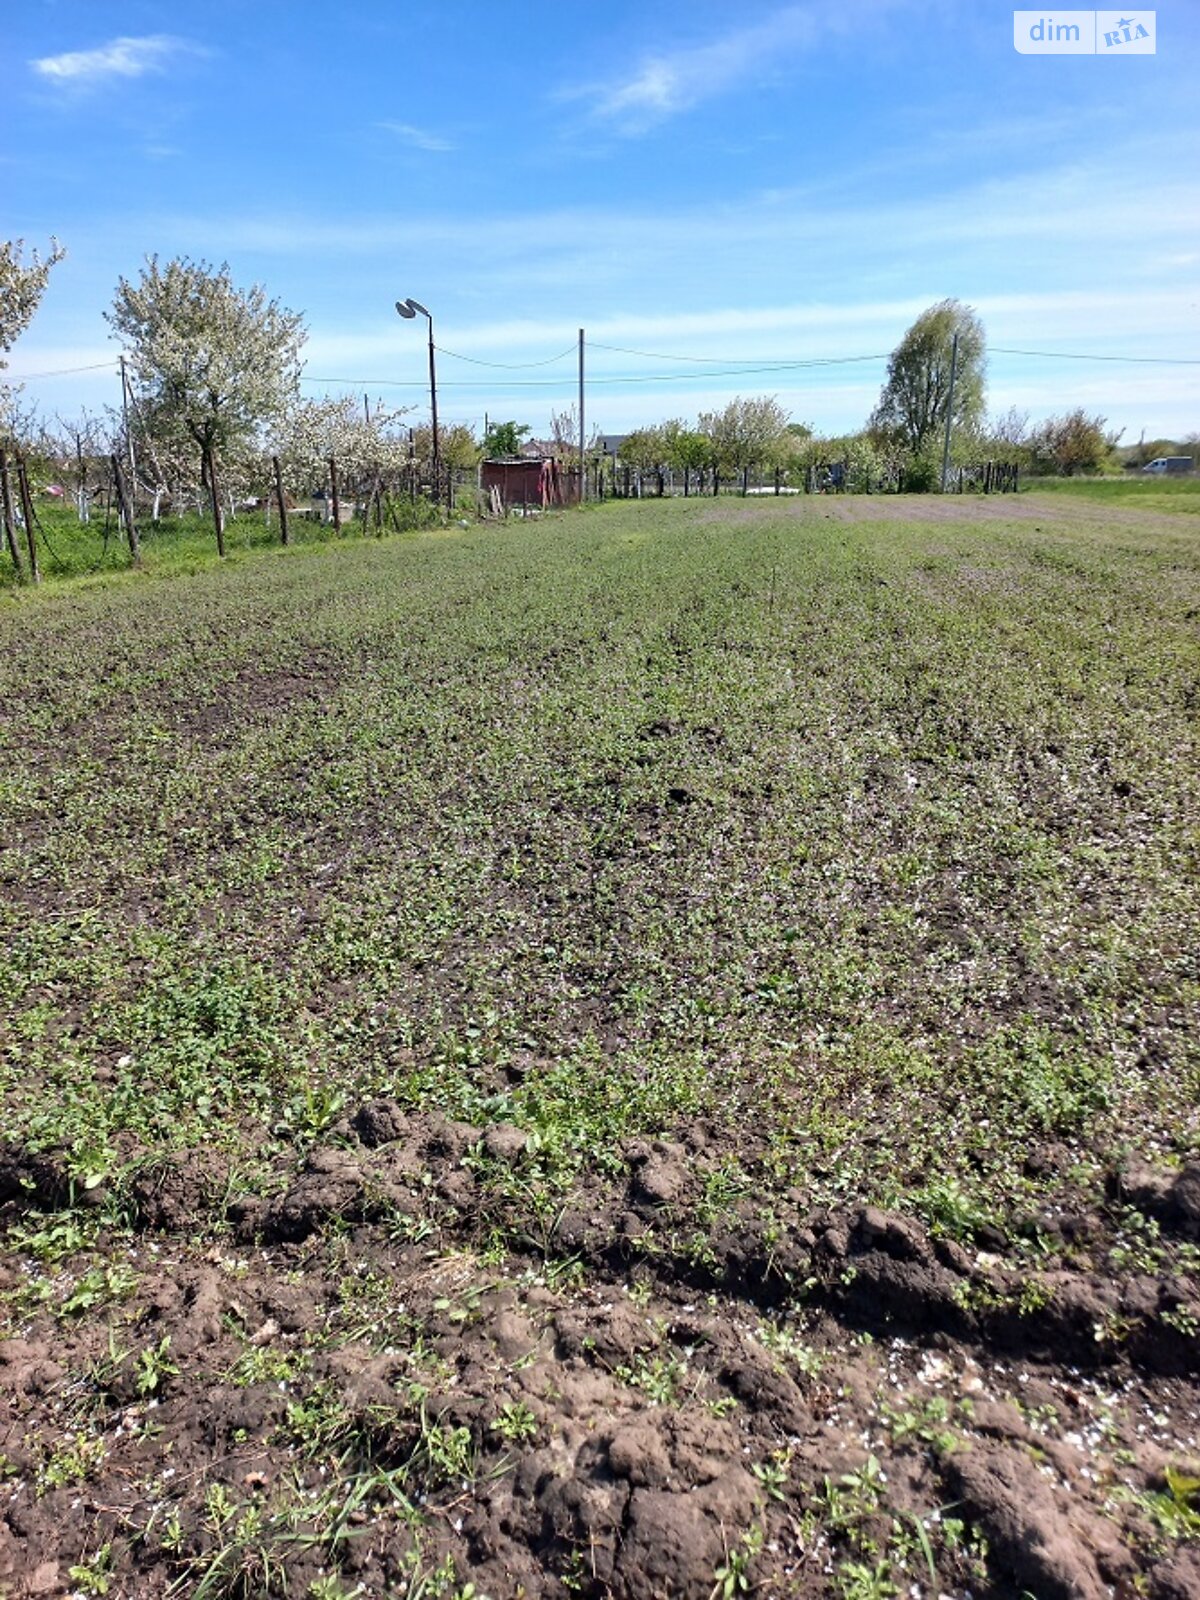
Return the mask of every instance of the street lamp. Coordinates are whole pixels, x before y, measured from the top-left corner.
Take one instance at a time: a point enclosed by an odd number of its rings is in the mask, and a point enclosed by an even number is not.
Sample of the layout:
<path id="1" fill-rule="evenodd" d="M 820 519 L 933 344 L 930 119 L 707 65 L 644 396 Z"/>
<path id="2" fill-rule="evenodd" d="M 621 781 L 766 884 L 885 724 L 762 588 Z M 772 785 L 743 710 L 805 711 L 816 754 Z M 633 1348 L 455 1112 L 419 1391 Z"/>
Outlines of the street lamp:
<path id="1" fill-rule="evenodd" d="M 431 314 L 423 305 L 411 298 L 396 302 L 395 309 L 402 318 L 411 319 L 420 314 L 427 319 L 429 327 L 428 347 L 431 397 L 433 498 L 436 505 L 440 497 L 440 461 L 436 385 L 434 332 Z M 449 489 L 446 502 L 449 503 Z"/>

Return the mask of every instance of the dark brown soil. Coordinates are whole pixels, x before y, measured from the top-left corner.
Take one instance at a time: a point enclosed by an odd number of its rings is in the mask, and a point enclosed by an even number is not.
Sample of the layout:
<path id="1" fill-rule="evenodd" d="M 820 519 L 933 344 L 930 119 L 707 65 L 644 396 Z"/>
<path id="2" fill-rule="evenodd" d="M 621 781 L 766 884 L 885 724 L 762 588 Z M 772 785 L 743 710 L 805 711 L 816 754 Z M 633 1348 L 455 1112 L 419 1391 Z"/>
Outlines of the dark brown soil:
<path id="1" fill-rule="evenodd" d="M 487 1165 L 525 1160 L 525 1135 L 503 1124 L 480 1130 L 378 1100 L 361 1106 L 265 1199 L 226 1205 L 227 1176 L 215 1151 L 141 1169 L 128 1187 L 136 1230 L 126 1242 L 97 1241 L 131 1269 L 121 1304 L 64 1318 L 31 1313 L 0 1349 L 6 1487 L 0 1489 L 0 1591 L 9 1596 L 339 1593 L 383 1595 L 463 1592 L 501 1597 L 612 1596 L 619 1600 L 874 1593 L 852 1587 L 909 1532 L 911 1593 L 1072 1600 L 1197 1594 L 1195 1550 L 1166 1536 L 1148 1509 L 1168 1501 L 1166 1470 L 1195 1467 L 1200 1289 L 1142 1274 L 1048 1273 L 1035 1296 L 1007 1257 L 933 1238 L 914 1220 L 865 1208 L 807 1213 L 800 1195 L 776 1237 L 735 1213 L 695 1252 L 692 1197 L 704 1161 L 688 1131 L 623 1151 L 624 1176 L 578 1192 L 527 1256 L 485 1248 L 504 1220 Z M 54 1160 L 8 1147 L 0 1159 L 8 1218 L 46 1229 L 66 1195 Z M 1197 1169 L 1170 1176 L 1141 1166 L 1112 1177 L 1113 1194 L 1151 1210 L 1163 1228 L 1194 1236 Z"/>

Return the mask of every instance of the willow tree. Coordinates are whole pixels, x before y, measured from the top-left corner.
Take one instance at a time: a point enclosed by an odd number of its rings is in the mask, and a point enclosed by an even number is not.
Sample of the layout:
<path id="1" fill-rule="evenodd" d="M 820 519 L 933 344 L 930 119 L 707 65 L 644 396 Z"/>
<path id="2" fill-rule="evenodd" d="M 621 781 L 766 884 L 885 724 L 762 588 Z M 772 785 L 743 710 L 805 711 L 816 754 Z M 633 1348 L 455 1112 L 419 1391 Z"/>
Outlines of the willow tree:
<path id="1" fill-rule="evenodd" d="M 944 430 L 949 408 L 951 429 L 973 429 L 984 416 L 986 345 L 983 325 L 973 309 L 952 298 L 928 308 L 910 327 L 890 357 L 887 378 L 869 425 L 871 431 L 916 457 L 934 445 Z"/>
<path id="2" fill-rule="evenodd" d="M 225 452 L 251 449 L 266 427 L 283 415 L 297 394 L 304 332 L 303 315 L 283 309 L 260 285 L 242 290 L 233 284 L 227 264 L 215 271 L 206 263 L 177 258 L 161 268 L 157 256 L 150 256 L 137 284 L 121 278 L 108 319 L 127 352 L 134 398 L 155 414 L 161 427 L 174 429 L 199 449 L 202 480 L 210 495 L 219 554 L 224 555 L 224 521 L 218 485 L 218 461 Z"/>

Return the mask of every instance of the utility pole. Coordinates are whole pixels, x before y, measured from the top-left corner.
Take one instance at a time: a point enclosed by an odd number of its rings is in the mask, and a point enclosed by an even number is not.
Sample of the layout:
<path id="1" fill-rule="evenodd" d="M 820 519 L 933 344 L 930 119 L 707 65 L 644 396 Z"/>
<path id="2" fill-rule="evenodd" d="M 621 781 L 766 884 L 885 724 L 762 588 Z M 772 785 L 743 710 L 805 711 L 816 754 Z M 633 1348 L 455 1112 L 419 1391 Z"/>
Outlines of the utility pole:
<path id="1" fill-rule="evenodd" d="M 440 470 L 441 472 L 436 386 L 434 330 L 431 314 L 428 318 L 428 330 L 429 334 L 428 347 L 431 401 L 432 447 L 432 472 L 434 487 L 433 498 L 436 505 L 440 495 Z M 449 509 L 452 499 L 452 493 L 448 474 L 446 503 Z"/>
<path id="2" fill-rule="evenodd" d="M 428 350 L 431 404 L 432 450 L 432 499 L 435 505 L 440 502 L 440 458 L 436 384 L 434 327 L 431 313 L 422 305 L 410 297 L 405 300 L 396 302 L 395 310 L 402 318 L 413 318 L 419 314 L 428 318 Z M 447 507 L 452 504 L 452 488 L 449 470 L 447 476 Z"/>
<path id="3" fill-rule="evenodd" d="M 582 506 L 586 498 L 585 423 L 585 338 L 584 329 L 580 328 L 578 338 L 579 396 L 579 470 L 580 474 L 579 501 Z"/>
<path id="4" fill-rule="evenodd" d="M 941 478 L 941 492 L 946 492 L 951 435 L 952 416 L 958 345 L 958 332 L 953 335 L 950 372 Z"/>

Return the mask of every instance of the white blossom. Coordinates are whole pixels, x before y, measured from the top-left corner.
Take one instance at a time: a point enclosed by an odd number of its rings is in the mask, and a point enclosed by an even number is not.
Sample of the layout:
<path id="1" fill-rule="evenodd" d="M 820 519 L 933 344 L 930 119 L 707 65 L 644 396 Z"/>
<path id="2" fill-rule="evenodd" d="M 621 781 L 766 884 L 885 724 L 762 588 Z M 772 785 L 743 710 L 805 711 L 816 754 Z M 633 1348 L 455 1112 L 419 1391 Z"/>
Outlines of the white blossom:
<path id="1" fill-rule="evenodd" d="M 121 278 L 108 320 L 127 350 L 135 400 L 144 416 L 154 418 L 153 435 L 161 441 L 181 432 L 203 451 L 245 451 L 294 400 L 300 372 L 300 351 L 305 335 L 302 315 L 283 309 L 257 285 L 242 291 L 233 284 L 227 264 L 215 272 L 206 264 L 175 258 L 164 267 L 151 255 L 137 285 Z"/>
<path id="2" fill-rule="evenodd" d="M 65 255 L 65 251 L 53 237 L 49 254 L 44 260 L 34 248 L 27 263 L 23 261 L 24 239 L 0 241 L 0 372 L 8 366 L 5 357 L 32 320 L 47 286 L 50 271 Z M 16 391 L 0 383 L 0 407 L 6 415 Z"/>

